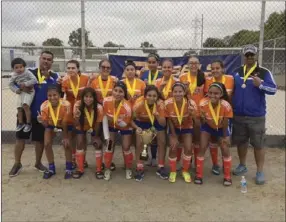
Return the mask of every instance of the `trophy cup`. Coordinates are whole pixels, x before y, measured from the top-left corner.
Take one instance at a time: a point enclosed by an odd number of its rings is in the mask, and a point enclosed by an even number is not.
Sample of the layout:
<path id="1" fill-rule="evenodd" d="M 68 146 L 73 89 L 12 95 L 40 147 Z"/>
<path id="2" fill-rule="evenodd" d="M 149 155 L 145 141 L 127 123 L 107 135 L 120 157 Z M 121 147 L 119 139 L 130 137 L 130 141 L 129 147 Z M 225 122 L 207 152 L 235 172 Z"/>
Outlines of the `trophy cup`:
<path id="1" fill-rule="evenodd" d="M 146 161 L 147 159 L 148 161 L 148 153 L 147 149 L 150 144 L 152 141 L 156 136 L 156 132 L 150 129 L 146 130 L 142 131 L 143 132 L 139 134 L 141 137 L 143 144 L 144 144 L 143 149 L 143 150 L 140 155 L 140 160 Z"/>

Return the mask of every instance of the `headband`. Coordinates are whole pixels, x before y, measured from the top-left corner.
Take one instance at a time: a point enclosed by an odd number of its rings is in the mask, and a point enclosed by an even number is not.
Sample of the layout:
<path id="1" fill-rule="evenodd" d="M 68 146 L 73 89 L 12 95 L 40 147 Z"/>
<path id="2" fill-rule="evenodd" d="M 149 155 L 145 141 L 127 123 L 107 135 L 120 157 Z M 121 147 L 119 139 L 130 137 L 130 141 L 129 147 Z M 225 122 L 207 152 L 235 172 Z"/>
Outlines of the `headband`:
<path id="1" fill-rule="evenodd" d="M 182 87 L 184 91 L 186 91 L 186 87 L 185 84 L 184 84 L 180 82 L 175 82 L 172 88 L 172 90 L 177 86 L 181 86 Z"/>
<path id="2" fill-rule="evenodd" d="M 214 86 L 215 86 L 220 89 L 223 94 L 223 90 L 221 86 L 220 85 L 216 83 L 212 83 L 209 87 L 209 89 Z"/>

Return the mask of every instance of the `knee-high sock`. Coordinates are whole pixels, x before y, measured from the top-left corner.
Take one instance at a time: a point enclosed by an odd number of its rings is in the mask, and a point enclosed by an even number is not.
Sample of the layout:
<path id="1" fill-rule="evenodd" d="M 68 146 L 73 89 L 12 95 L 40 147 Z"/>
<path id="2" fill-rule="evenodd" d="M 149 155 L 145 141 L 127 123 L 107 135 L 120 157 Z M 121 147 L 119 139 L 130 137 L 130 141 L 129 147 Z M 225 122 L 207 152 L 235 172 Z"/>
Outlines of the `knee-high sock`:
<path id="1" fill-rule="evenodd" d="M 113 156 L 113 152 L 111 151 L 112 152 L 108 151 L 105 151 L 104 156 L 105 165 L 107 169 L 111 169 L 110 168 L 112 162 Z"/>
<path id="2" fill-rule="evenodd" d="M 76 153 L 76 157 L 78 169 L 80 172 L 84 172 L 84 151 L 82 150 L 77 150 Z"/>
<path id="3" fill-rule="evenodd" d="M 213 165 L 218 165 L 218 144 L 216 143 L 210 143 L 209 146 L 211 157 Z"/>
<path id="4" fill-rule="evenodd" d="M 197 161 L 197 157 L 199 152 L 199 148 L 200 148 L 198 144 L 193 144 L 194 155 L 195 165 L 196 166 L 197 166 L 197 162 L 195 161 Z"/>
<path id="5" fill-rule="evenodd" d="M 231 170 L 232 158 L 230 157 L 225 158 L 224 156 L 223 160 L 224 172 L 224 178 L 227 179 L 231 179 Z"/>
<path id="6" fill-rule="evenodd" d="M 100 172 L 101 171 L 102 163 L 102 151 L 100 150 L 96 150 L 95 153 L 96 167 L 96 172 Z"/>
<path id="7" fill-rule="evenodd" d="M 170 172 L 176 172 L 176 167 L 177 157 L 173 158 L 170 158 L 169 156 L 169 160 Z"/>
<path id="8" fill-rule="evenodd" d="M 183 153 L 183 170 L 184 172 L 188 172 L 190 167 L 191 160 L 191 156 L 188 156 Z"/>
<path id="9" fill-rule="evenodd" d="M 132 168 L 133 156 L 133 152 L 132 154 L 131 150 L 127 150 L 129 151 L 125 151 L 123 152 L 124 156 L 125 163 L 126 169 L 128 169 Z"/>
<path id="10" fill-rule="evenodd" d="M 203 169 L 204 161 L 204 157 L 197 157 L 197 161 L 195 162 L 197 162 L 196 169 L 196 177 L 201 178 L 203 178 Z"/>

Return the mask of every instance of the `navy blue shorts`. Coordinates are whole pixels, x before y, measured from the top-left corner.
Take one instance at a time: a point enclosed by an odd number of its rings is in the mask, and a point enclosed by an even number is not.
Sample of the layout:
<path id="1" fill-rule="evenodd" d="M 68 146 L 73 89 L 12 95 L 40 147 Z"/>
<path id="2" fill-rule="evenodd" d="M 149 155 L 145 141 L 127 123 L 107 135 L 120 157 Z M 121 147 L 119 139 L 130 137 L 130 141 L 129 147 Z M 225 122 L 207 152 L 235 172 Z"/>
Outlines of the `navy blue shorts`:
<path id="1" fill-rule="evenodd" d="M 202 125 L 200 130 L 206 132 L 207 132 L 211 135 L 217 137 L 223 137 L 223 128 L 214 129 L 210 127 L 207 123 L 206 123 Z M 227 136 L 229 136 L 230 135 L 229 128 L 227 130 Z"/>
<path id="2" fill-rule="evenodd" d="M 68 130 L 69 132 L 73 131 L 73 125 L 68 125 Z M 45 128 L 52 129 L 52 131 L 55 127 L 56 126 L 49 125 Z M 61 129 L 63 128 L 58 128 Z"/>
<path id="3" fill-rule="evenodd" d="M 133 131 L 131 130 L 122 130 L 111 127 L 109 127 L 109 131 L 112 132 L 116 132 L 117 133 L 118 132 L 122 135 L 132 135 Z"/>
<path id="4" fill-rule="evenodd" d="M 152 126 L 153 125 L 149 122 L 145 122 L 136 120 L 135 121 L 134 120 L 135 124 L 143 130 L 150 129 Z M 154 122 L 154 126 L 157 131 L 161 131 L 165 130 L 166 127 L 160 125 L 156 119 Z"/>

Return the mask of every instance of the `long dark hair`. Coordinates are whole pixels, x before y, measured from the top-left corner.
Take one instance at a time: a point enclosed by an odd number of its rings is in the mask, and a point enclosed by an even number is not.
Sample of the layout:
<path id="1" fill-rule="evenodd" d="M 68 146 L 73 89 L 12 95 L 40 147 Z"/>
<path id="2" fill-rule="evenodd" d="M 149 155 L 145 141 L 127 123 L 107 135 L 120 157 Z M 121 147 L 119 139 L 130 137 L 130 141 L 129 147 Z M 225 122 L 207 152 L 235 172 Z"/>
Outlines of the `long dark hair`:
<path id="1" fill-rule="evenodd" d="M 120 87 L 124 92 L 124 99 L 128 100 L 127 87 L 125 83 L 121 81 L 117 81 L 115 84 L 113 89 L 117 87 Z"/>
<path id="2" fill-rule="evenodd" d="M 154 85 L 147 85 L 144 91 L 144 97 L 146 98 L 147 93 L 150 91 L 155 91 L 156 92 L 158 96 L 158 101 L 159 99 L 164 100 L 162 95 L 159 91 L 157 87 Z"/>
<path id="3" fill-rule="evenodd" d="M 81 128 L 83 129 L 84 125 L 84 117 L 85 113 L 84 110 L 86 106 L 84 102 L 84 96 L 90 92 L 93 98 L 93 102 L 94 116 L 94 122 L 96 122 L 97 116 L 97 108 L 98 102 L 96 97 L 96 93 L 94 89 L 90 87 L 88 87 L 84 89 L 81 94 L 81 103 L 79 108 L 80 112 L 80 116 L 79 120 Z"/>
<path id="4" fill-rule="evenodd" d="M 227 101 L 229 101 L 229 99 L 226 89 L 225 85 L 219 82 L 215 82 L 210 85 L 208 91 L 211 87 L 215 87 L 217 88 L 222 92 L 222 96 L 221 99 L 223 99 Z"/>
<path id="5" fill-rule="evenodd" d="M 205 77 L 204 72 L 200 69 L 202 68 L 198 68 L 197 79 L 197 86 L 200 86 L 204 84 L 205 82 Z M 194 58 L 198 60 L 200 62 L 199 58 L 195 56 L 191 56 L 188 58 L 188 62 L 191 58 Z"/>

